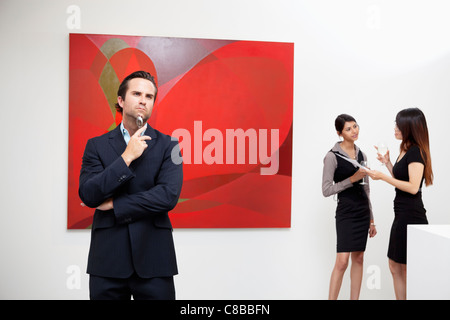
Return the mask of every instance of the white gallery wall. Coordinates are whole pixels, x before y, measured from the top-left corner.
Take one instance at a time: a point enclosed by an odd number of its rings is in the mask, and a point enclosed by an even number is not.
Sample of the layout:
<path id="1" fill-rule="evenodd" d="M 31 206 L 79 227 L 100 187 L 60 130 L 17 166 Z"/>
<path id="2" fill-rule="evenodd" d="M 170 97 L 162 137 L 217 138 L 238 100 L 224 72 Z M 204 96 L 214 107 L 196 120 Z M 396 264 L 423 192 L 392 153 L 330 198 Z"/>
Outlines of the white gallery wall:
<path id="1" fill-rule="evenodd" d="M 424 189 L 423 196 L 430 224 L 450 224 L 449 193 L 450 170 L 448 164 L 450 155 L 447 131 L 450 119 L 450 3 L 446 1 L 330 0 L 324 1 L 270 0 L 132 0 L 122 1 L 100 0 L 0 0 L 0 80 L 2 132 L 0 166 L 2 170 L 0 188 L 0 299 L 88 299 L 88 277 L 85 273 L 90 234 L 90 230 L 67 230 L 68 94 L 68 75 L 69 33 L 87 33 L 295 42 L 293 171 L 292 194 L 292 227 L 288 229 L 174 229 L 174 235 L 180 273 L 175 278 L 178 299 L 327 299 L 330 274 L 334 265 L 336 240 L 334 218 L 336 202 L 321 193 L 322 159 L 337 140 L 333 120 L 340 113 L 353 114 L 361 128 L 358 144 L 368 155 L 373 167 L 384 170 L 376 161 L 373 145 L 382 139 L 388 143 L 393 159 L 398 155 L 398 143 L 393 136 L 395 114 L 404 107 L 420 107 L 426 115 L 429 127 L 435 184 Z M 386 255 L 393 210 L 394 188 L 382 182 L 371 180 L 372 200 L 378 235 L 368 241 L 361 299 L 395 299 Z M 349 274 L 347 270 L 341 292 L 341 299 L 349 298 Z"/>

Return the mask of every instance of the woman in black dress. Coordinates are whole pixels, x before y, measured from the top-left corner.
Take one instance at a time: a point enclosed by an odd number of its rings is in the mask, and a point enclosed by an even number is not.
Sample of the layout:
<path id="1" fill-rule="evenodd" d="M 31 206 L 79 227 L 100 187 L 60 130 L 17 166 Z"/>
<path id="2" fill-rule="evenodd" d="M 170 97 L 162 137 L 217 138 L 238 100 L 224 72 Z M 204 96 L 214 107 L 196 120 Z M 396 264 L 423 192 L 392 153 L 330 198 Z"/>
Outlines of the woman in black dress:
<path id="1" fill-rule="evenodd" d="M 351 282 L 350 299 L 358 299 L 360 291 L 363 273 L 363 260 L 368 234 L 373 237 L 376 233 L 369 197 L 369 184 L 361 185 L 361 181 L 367 174 L 365 170 L 355 166 L 352 162 L 367 161 L 366 155 L 354 144 L 359 134 L 359 127 L 354 118 L 343 113 L 335 119 L 335 125 L 338 135 L 344 140 L 338 143 L 325 155 L 324 162 L 322 185 L 323 195 L 327 197 L 337 194 L 338 200 L 336 212 L 337 254 L 334 268 L 331 276 L 329 294 L 329 299 L 337 299 L 338 297 L 343 277 L 351 256 L 352 262 L 350 274 Z"/>
<path id="2" fill-rule="evenodd" d="M 395 216 L 391 230 L 388 252 L 389 265 L 393 278 L 395 294 L 397 299 L 406 299 L 406 274 L 407 224 L 428 224 L 426 213 L 422 200 L 422 185 L 424 180 L 427 187 L 433 183 L 433 176 L 429 146 L 429 138 L 426 120 L 422 110 L 415 108 L 409 108 L 399 112 L 396 117 L 395 138 L 402 141 L 400 147 L 400 153 L 394 165 L 390 161 L 389 152 L 384 156 L 378 155 L 378 159 L 385 164 L 392 176 L 373 170 L 367 172 L 372 179 L 385 181 L 395 187 L 396 195 L 394 201 L 394 210 Z"/>

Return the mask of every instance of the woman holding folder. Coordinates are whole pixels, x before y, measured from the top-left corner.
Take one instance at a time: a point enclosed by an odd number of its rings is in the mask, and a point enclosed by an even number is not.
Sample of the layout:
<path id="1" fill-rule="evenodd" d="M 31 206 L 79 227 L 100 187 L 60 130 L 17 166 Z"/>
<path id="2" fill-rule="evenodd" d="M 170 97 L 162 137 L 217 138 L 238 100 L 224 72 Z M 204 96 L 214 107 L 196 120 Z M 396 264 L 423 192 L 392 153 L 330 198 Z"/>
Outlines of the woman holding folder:
<path id="1" fill-rule="evenodd" d="M 359 135 L 359 127 L 354 118 L 346 114 L 340 114 L 335 121 L 335 128 L 342 141 L 337 142 L 324 158 L 324 162 L 322 182 L 322 192 L 325 197 L 337 194 L 338 201 L 336 211 L 337 254 L 334 268 L 331 276 L 329 294 L 329 299 L 337 299 L 342 282 L 343 276 L 348 266 L 350 257 L 352 261 L 350 279 L 351 277 L 351 286 L 350 299 L 359 299 L 360 290 L 363 274 L 363 260 L 368 234 L 372 237 L 376 235 L 376 229 L 374 224 L 370 200 L 370 191 L 368 183 L 363 184 L 362 179 L 367 175 L 367 171 L 357 164 L 367 160 L 366 155 L 354 144 Z"/>

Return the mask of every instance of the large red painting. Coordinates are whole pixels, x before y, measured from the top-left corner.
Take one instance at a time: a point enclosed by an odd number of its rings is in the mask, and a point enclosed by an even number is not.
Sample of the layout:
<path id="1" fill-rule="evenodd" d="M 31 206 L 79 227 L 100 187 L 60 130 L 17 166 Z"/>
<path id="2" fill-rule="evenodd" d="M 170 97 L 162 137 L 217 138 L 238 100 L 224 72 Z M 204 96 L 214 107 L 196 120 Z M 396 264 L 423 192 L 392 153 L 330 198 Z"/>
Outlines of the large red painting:
<path id="1" fill-rule="evenodd" d="M 114 129 L 121 121 L 120 113 L 116 113 L 117 89 L 124 77 L 137 70 L 146 70 L 156 77 L 159 90 L 149 124 L 156 129 L 179 139 L 183 160 L 184 182 L 179 202 L 170 215 L 174 228 L 289 228 L 291 219 L 292 137 L 293 111 L 293 61 L 294 45 L 290 43 L 127 36 L 80 34 L 70 34 L 69 89 L 69 159 L 68 182 L 68 229 L 83 229 L 91 226 L 94 210 L 80 205 L 81 201 L 78 196 L 78 181 L 84 148 L 88 139 Z"/>

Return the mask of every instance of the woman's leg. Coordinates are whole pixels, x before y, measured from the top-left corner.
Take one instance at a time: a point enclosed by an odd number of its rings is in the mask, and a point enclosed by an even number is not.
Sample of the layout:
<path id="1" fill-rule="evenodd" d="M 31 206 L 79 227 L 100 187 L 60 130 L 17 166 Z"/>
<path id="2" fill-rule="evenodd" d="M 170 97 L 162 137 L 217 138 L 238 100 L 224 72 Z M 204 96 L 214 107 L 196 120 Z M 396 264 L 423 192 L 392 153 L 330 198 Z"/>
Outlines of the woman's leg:
<path id="1" fill-rule="evenodd" d="M 389 266 L 393 279 L 394 289 L 397 301 L 398 300 L 406 300 L 406 264 L 404 264 L 398 263 L 390 259 L 389 260 Z"/>
<path id="2" fill-rule="evenodd" d="M 330 285 L 329 292 L 329 300 L 336 300 L 338 297 L 342 282 L 343 276 L 347 268 L 350 254 L 349 252 L 341 252 L 337 253 L 335 265 L 331 275 Z"/>
<path id="3" fill-rule="evenodd" d="M 363 276 L 363 262 L 364 254 L 363 250 L 358 252 L 352 252 L 351 255 L 352 262 L 351 269 L 350 277 L 351 281 L 351 286 L 350 299 L 353 300 L 358 300 L 359 298 L 361 287 L 362 280 Z"/>

